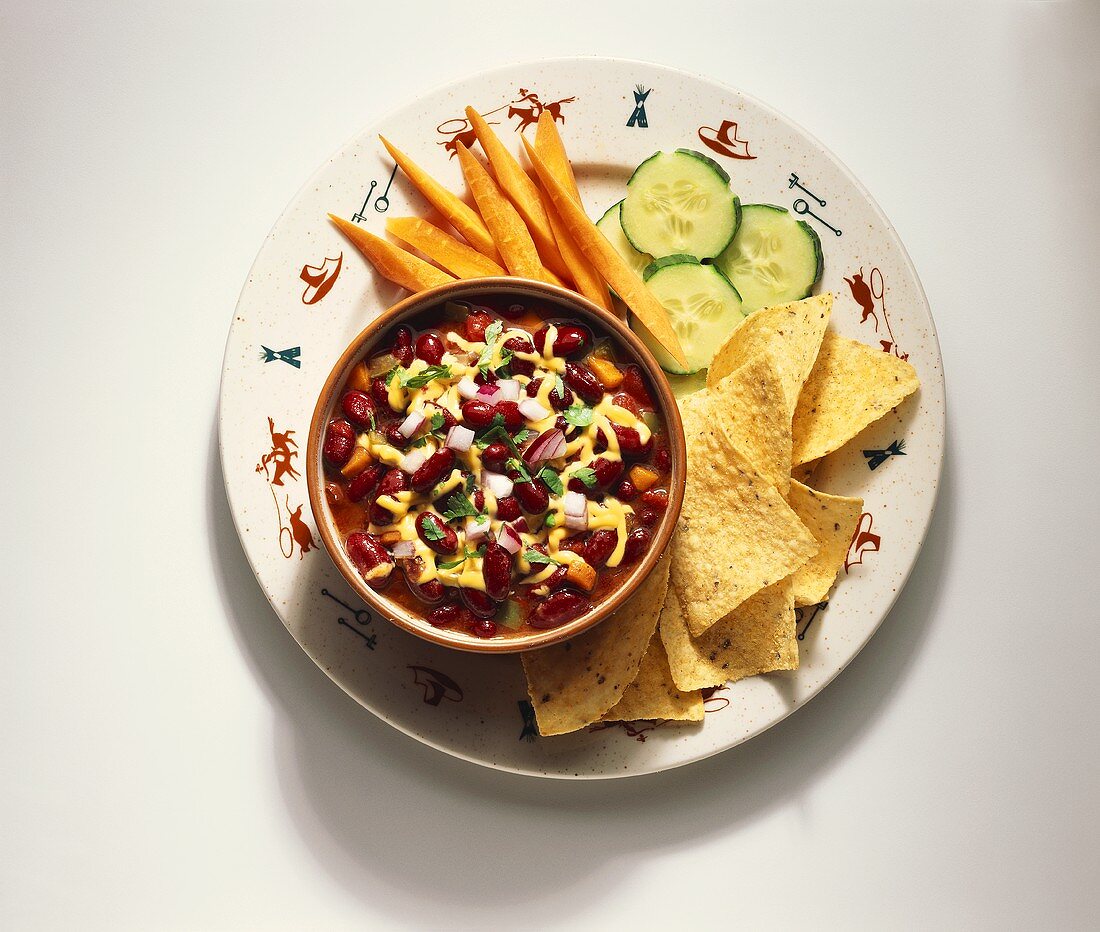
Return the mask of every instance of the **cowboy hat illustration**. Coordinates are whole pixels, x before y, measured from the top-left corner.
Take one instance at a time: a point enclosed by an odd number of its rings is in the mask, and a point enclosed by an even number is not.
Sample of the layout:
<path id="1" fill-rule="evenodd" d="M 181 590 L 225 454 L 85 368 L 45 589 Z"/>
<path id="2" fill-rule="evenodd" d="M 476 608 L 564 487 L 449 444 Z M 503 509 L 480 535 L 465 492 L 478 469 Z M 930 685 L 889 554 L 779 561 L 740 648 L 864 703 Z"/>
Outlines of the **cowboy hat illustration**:
<path id="1" fill-rule="evenodd" d="M 724 119 L 719 128 L 703 126 L 698 129 L 698 137 L 713 151 L 731 158 L 749 160 L 757 158 L 749 153 L 748 142 L 738 139 L 738 123 Z"/>

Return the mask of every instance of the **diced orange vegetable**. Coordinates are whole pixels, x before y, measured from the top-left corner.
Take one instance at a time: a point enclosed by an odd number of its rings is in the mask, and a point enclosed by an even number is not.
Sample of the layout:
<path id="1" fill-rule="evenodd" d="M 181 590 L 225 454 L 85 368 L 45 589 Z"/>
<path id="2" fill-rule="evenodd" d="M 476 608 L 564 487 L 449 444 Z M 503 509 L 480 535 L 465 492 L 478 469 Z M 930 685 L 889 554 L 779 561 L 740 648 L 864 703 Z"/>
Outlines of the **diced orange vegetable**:
<path id="1" fill-rule="evenodd" d="M 479 142 L 488 159 L 497 183 L 513 204 L 526 225 L 544 266 L 561 278 L 567 280 L 571 278 L 571 273 L 561 254 L 537 187 L 483 117 L 472 107 L 467 106 L 465 113 L 476 133 Z"/>
<path id="2" fill-rule="evenodd" d="M 590 591 L 594 588 L 597 576 L 596 570 L 589 564 L 582 560 L 569 562 L 566 571 L 566 580 L 586 591 Z"/>
<path id="3" fill-rule="evenodd" d="M 372 459 L 368 451 L 363 446 L 356 446 L 349 460 L 341 470 L 341 473 L 346 477 L 353 477 L 357 475 L 371 463 Z"/>
<path id="4" fill-rule="evenodd" d="M 475 211 L 460 198 L 442 185 L 383 137 L 379 136 L 380 140 L 411 182 L 432 206 L 479 252 L 496 262 L 500 259 L 493 240 L 485 224 Z"/>
<path id="5" fill-rule="evenodd" d="M 545 191 L 541 194 L 547 201 L 545 207 L 562 257 L 568 267 L 579 292 L 605 310 L 614 312 L 606 283 L 578 247 L 562 222 Z M 551 171 L 565 185 L 578 203 L 582 203 L 568 156 L 551 114 L 544 110 L 539 119 L 536 132 L 535 147 Z M 524 146 L 530 145 L 524 137 Z"/>
<path id="6" fill-rule="evenodd" d="M 591 354 L 586 363 L 606 390 L 611 391 L 617 390 L 624 380 L 624 374 L 612 361 Z"/>
<path id="7" fill-rule="evenodd" d="M 469 189 L 491 233 L 498 250 L 510 274 L 535 280 L 547 280 L 540 258 L 530 233 L 516 209 L 500 190 L 496 183 L 484 167 L 462 143 L 458 141 L 457 148 L 460 164 Z"/>
<path id="8" fill-rule="evenodd" d="M 653 470 L 645 466 L 639 465 L 633 465 L 629 472 L 629 478 L 639 492 L 644 492 L 655 486 L 660 479 L 660 475 Z"/>
<path id="9" fill-rule="evenodd" d="M 528 152 L 539 178 L 550 197 L 555 208 L 577 245 L 601 275 L 615 290 L 635 315 L 633 323 L 635 328 L 642 328 L 676 360 L 686 366 L 686 360 L 679 340 L 670 323 L 667 312 L 634 271 L 600 232 L 568 190 L 554 175 L 533 148 L 529 147 Z"/>
<path id="10" fill-rule="evenodd" d="M 439 269 L 398 247 L 335 215 L 329 214 L 329 218 L 374 266 L 383 277 L 413 292 L 418 292 L 455 280 L 453 276 Z"/>
<path id="11" fill-rule="evenodd" d="M 507 275 L 506 271 L 494 261 L 425 220 L 414 217 L 400 217 L 387 220 L 386 227 L 388 232 L 416 249 L 460 279 Z"/>
<path id="12" fill-rule="evenodd" d="M 401 532 L 398 530 L 391 530 L 378 535 L 380 542 L 387 547 L 391 547 L 402 540 Z"/>
<path id="13" fill-rule="evenodd" d="M 359 362 L 353 369 L 348 379 L 348 386 L 355 389 L 366 392 L 370 391 L 372 379 L 370 375 L 369 370 L 365 362 Z"/>

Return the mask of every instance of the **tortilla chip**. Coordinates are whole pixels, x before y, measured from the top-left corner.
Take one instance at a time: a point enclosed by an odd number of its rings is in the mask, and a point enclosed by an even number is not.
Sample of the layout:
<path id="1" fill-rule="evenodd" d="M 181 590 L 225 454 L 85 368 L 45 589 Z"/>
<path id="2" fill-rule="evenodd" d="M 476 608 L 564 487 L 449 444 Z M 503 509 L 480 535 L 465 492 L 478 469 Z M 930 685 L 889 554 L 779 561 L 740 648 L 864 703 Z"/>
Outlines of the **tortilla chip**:
<path id="1" fill-rule="evenodd" d="M 793 419 L 793 466 L 803 464 L 836 450 L 919 388 L 919 381 L 913 366 L 893 355 L 827 331 L 824 337 L 816 362 L 799 396 Z"/>
<path id="2" fill-rule="evenodd" d="M 641 664 L 636 678 L 629 686 L 618 703 L 602 717 L 604 721 L 668 720 L 687 721 L 701 721 L 704 717 L 704 706 L 701 692 L 694 690 L 683 692 L 678 689 L 673 681 L 666 653 L 659 632 L 655 631 Z"/>
<path id="3" fill-rule="evenodd" d="M 593 628 L 565 642 L 521 654 L 540 735 L 556 735 L 576 731 L 596 721 L 620 700 L 627 687 L 636 677 L 647 646 L 653 634 L 667 590 L 670 560 L 666 554 L 639 587 L 632 598 L 614 613 Z"/>
<path id="4" fill-rule="evenodd" d="M 831 313 L 833 294 L 827 293 L 788 304 L 760 309 L 749 316 L 735 329 L 727 341 L 717 352 L 708 370 L 707 385 L 713 386 L 769 347 L 775 353 L 784 384 L 789 410 L 793 413 L 803 384 L 813 368 Z"/>
<path id="5" fill-rule="evenodd" d="M 690 637 L 683 609 L 683 597 L 671 586 L 660 619 L 660 635 L 667 652 L 671 672 L 676 686 L 685 691 L 712 687 L 766 672 L 797 669 L 799 664 L 792 587 L 788 578 L 755 594 L 698 638 Z"/>
<path id="6" fill-rule="evenodd" d="M 791 478 L 796 481 L 804 483 L 809 483 L 821 462 L 821 459 L 816 459 L 809 462 L 793 467 L 791 474 Z"/>
<path id="7" fill-rule="evenodd" d="M 779 491 L 753 468 L 749 461 L 731 441 L 721 422 L 725 419 L 708 392 L 700 392 L 683 400 L 681 406 L 688 453 L 686 495 L 672 546 L 672 580 L 683 602 L 687 627 L 697 637 L 755 593 L 791 574 L 817 552 L 817 543 L 785 501 Z"/>
<path id="8" fill-rule="evenodd" d="M 790 465 L 792 442 L 790 411 L 787 406 L 783 377 L 775 357 L 769 352 L 763 352 L 747 361 L 730 375 L 709 388 L 708 392 L 715 405 L 725 416 L 721 422 L 736 447 L 746 455 L 757 471 L 785 496 L 790 485 Z"/>
<path id="9" fill-rule="evenodd" d="M 819 543 L 820 549 L 810 561 L 795 572 L 791 578 L 796 606 L 813 605 L 825 601 L 844 561 L 863 510 L 863 499 L 836 496 L 817 491 L 796 481 L 791 484 L 788 502 Z"/>

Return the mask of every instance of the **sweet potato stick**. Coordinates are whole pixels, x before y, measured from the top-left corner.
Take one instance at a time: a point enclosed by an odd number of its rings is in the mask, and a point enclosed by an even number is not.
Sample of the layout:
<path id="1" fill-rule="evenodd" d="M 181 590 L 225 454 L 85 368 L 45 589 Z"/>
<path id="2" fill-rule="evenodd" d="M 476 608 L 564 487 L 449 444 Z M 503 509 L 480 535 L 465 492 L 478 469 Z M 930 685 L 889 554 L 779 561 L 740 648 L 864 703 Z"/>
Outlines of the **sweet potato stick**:
<path id="1" fill-rule="evenodd" d="M 329 214 L 329 218 L 336 226 L 374 266 L 383 277 L 413 292 L 418 292 L 455 280 L 453 276 L 439 269 L 398 247 L 335 215 Z"/>
<path id="2" fill-rule="evenodd" d="M 464 176 L 480 212 L 485 221 L 507 269 L 511 275 L 540 280 L 549 280 L 530 234 L 517 210 L 503 194 L 485 168 L 462 143 L 458 141 L 457 148 L 459 160 Z"/>
<path id="3" fill-rule="evenodd" d="M 606 283 L 577 246 L 563 224 L 552 204 L 547 203 L 547 212 L 562 256 L 580 293 L 609 312 L 613 311 Z M 552 117 L 547 110 L 540 115 L 535 138 L 535 147 L 549 168 L 568 189 L 577 203 L 581 202 L 573 171 L 562 141 Z M 529 146 L 527 139 L 522 137 L 525 146 Z M 549 197 L 543 190 L 542 194 L 549 202 Z"/>
<path id="4" fill-rule="evenodd" d="M 512 203 L 524 221 L 534 242 L 542 263 L 545 267 L 567 281 L 571 278 L 571 270 L 564 261 L 537 187 L 512 154 L 481 115 L 472 107 L 467 106 L 465 112 L 476 133 L 478 140 L 488 159 L 497 183 Z"/>
<path id="5" fill-rule="evenodd" d="M 683 366 L 687 364 L 678 338 L 670 323 L 667 312 L 642 281 L 600 232 L 568 190 L 555 176 L 533 147 L 528 146 L 528 153 L 544 188 L 550 197 L 553 205 L 574 241 L 607 283 L 611 285 L 629 308 L 634 312 L 637 322 Z"/>
<path id="6" fill-rule="evenodd" d="M 468 279 L 491 276 L 503 276 L 507 274 L 504 269 L 488 258 L 427 221 L 416 217 L 390 218 L 386 224 L 387 232 L 418 250 L 447 271 L 461 279 Z"/>
<path id="7" fill-rule="evenodd" d="M 411 182 L 429 202 L 476 250 L 496 262 L 500 259 L 491 235 L 482 220 L 475 211 L 460 198 L 440 184 L 406 155 L 395 147 L 380 134 L 380 140 Z"/>

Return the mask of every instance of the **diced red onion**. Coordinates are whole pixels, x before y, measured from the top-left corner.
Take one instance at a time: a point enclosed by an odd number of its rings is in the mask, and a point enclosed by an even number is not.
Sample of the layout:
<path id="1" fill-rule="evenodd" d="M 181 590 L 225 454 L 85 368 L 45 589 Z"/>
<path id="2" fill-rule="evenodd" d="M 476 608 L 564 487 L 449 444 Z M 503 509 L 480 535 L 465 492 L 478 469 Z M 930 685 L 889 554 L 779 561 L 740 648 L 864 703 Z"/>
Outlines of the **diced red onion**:
<path id="1" fill-rule="evenodd" d="M 491 404 L 498 400 L 499 391 L 496 384 L 487 384 L 479 387 L 477 394 L 477 399 Z"/>
<path id="2" fill-rule="evenodd" d="M 588 502 L 586 496 L 582 493 L 570 490 L 566 492 L 563 498 L 564 509 L 567 516 L 577 517 L 586 516 Z"/>
<path id="3" fill-rule="evenodd" d="M 515 529 L 509 525 L 504 525 L 501 529 L 498 535 L 498 543 L 506 550 L 513 555 L 519 552 L 523 542 Z"/>
<path id="4" fill-rule="evenodd" d="M 410 475 L 415 472 L 427 461 L 429 454 L 423 449 L 417 449 L 411 451 L 403 456 L 399 464 L 402 471 Z"/>
<path id="5" fill-rule="evenodd" d="M 465 525 L 465 533 L 467 541 L 472 543 L 483 539 L 488 533 L 490 529 L 490 522 L 488 516 L 480 516 L 476 518 L 472 517 L 467 517 Z"/>
<path id="6" fill-rule="evenodd" d="M 470 376 L 465 376 L 457 383 L 457 390 L 460 396 L 468 400 L 475 398 L 478 394 L 481 388 Z"/>
<path id="7" fill-rule="evenodd" d="M 505 475 L 489 471 L 484 471 L 482 475 L 482 486 L 492 493 L 497 500 L 510 496 L 513 490 L 513 481 Z"/>
<path id="8" fill-rule="evenodd" d="M 448 431 L 445 442 L 447 447 L 457 452 L 467 452 L 470 448 L 472 442 L 474 438 L 474 431 L 461 425 L 456 425 Z"/>
<path id="9" fill-rule="evenodd" d="M 409 413 L 398 428 L 399 433 L 406 438 L 411 438 L 421 427 L 425 421 L 425 417 L 423 413 L 414 411 Z"/>
<path id="10" fill-rule="evenodd" d="M 566 448 L 566 441 L 563 432 L 555 428 L 544 432 L 529 445 L 523 453 L 523 457 L 526 462 L 533 465 L 548 460 L 554 459 L 564 455 Z"/>
<path id="11" fill-rule="evenodd" d="M 521 414 L 529 421 L 538 421 L 547 417 L 550 412 L 545 409 L 538 401 L 533 398 L 528 398 L 518 404 L 518 408 Z"/>
<path id="12" fill-rule="evenodd" d="M 513 401 L 518 401 L 520 394 L 520 385 L 518 381 L 511 379 L 500 379 L 495 385 L 501 396 L 498 400 Z"/>
<path id="13" fill-rule="evenodd" d="M 571 515 L 567 514 L 565 520 L 566 527 L 575 530 L 586 530 L 588 527 L 588 518 L 587 514 L 579 516 Z"/>
<path id="14" fill-rule="evenodd" d="M 411 558 L 415 556 L 415 544 L 410 540 L 401 540 L 394 545 L 392 549 L 392 554 L 395 559 L 400 559 Z"/>
<path id="15" fill-rule="evenodd" d="M 513 528 L 518 534 L 527 533 L 529 529 L 528 523 L 526 517 L 522 516 L 509 523 L 509 526 Z"/>

